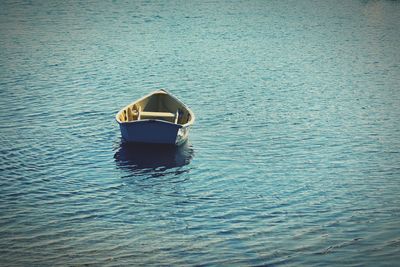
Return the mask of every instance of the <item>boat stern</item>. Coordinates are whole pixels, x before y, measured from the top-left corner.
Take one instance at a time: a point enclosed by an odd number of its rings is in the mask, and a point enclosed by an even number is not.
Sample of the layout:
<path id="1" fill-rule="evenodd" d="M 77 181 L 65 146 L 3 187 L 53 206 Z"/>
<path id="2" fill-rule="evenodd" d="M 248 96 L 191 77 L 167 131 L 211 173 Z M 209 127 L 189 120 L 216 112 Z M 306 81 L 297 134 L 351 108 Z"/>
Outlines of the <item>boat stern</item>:
<path id="1" fill-rule="evenodd" d="M 172 144 L 177 144 L 177 140 L 182 144 L 182 138 L 178 137 L 179 130 L 181 129 L 181 125 L 177 125 L 172 123 L 167 122 L 158 120 L 141 120 L 143 121 L 138 121 L 126 123 L 119 123 L 122 137 L 126 142 L 143 143 Z"/>

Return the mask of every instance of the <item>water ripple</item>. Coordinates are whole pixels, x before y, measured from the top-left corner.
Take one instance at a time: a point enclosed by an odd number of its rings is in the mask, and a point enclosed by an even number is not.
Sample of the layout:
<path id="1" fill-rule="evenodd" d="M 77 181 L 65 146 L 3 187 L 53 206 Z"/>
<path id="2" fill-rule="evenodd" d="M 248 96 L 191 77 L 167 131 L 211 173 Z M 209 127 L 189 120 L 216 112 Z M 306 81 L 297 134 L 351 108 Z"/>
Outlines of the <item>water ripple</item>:
<path id="1" fill-rule="evenodd" d="M 0 16 L 0 258 L 0 266 L 103 265 L 107 266 L 154 265 L 161 266 L 225 265 L 266 266 L 273 265 L 312 266 L 347 265 L 361 266 L 396 265 L 399 261 L 400 185 L 400 128 L 399 59 L 400 27 L 398 17 L 400 6 L 397 1 L 281 1 L 193 2 L 185 4 L 178 2 L 121 1 L 65 3 L 60 2 L 3 1 Z M 157 88 L 166 88 L 190 106 L 196 114 L 196 122 L 191 132 L 189 142 L 180 148 L 123 144 L 114 116 L 118 110 L 135 99 Z"/>

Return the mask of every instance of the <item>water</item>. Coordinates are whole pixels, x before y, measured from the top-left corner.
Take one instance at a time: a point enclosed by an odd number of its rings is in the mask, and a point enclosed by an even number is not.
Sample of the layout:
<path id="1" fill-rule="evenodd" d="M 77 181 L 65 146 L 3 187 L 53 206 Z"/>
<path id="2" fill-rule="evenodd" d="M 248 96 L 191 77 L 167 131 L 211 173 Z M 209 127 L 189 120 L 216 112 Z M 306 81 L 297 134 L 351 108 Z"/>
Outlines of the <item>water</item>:
<path id="1" fill-rule="evenodd" d="M 354 265 L 358 266 L 397 265 L 400 259 L 400 1 L 309 1 L 300 1 L 84 1 L 1 1 L 0 14 L 0 266 L 109 265 L 281 265 L 300 266 Z M 179 149 L 123 145 L 114 116 L 119 109 L 141 96 L 159 88 L 166 88 L 191 107 L 197 118 L 188 143 Z"/>

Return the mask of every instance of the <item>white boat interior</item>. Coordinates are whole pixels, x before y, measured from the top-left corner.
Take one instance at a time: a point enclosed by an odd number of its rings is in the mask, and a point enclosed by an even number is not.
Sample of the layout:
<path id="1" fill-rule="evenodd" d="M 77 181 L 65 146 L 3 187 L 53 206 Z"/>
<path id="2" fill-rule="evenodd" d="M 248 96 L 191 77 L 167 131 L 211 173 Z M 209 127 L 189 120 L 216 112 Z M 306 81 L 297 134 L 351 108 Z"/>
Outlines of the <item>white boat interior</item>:
<path id="1" fill-rule="evenodd" d="M 117 120 L 122 123 L 126 122 L 130 122 L 148 119 L 154 119 L 171 122 L 172 123 L 183 125 L 191 121 L 192 117 L 190 113 L 187 108 L 173 97 L 164 91 L 161 90 L 143 98 L 127 106 L 123 109 L 117 114 Z"/>

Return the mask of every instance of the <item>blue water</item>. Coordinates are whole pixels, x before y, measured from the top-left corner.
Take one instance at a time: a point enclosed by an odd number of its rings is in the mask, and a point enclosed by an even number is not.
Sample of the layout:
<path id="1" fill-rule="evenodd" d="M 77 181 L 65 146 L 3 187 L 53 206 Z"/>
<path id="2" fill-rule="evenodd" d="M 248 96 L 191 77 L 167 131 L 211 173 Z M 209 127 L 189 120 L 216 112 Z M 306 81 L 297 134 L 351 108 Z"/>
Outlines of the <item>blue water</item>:
<path id="1" fill-rule="evenodd" d="M 400 261 L 400 1 L 395 1 L 154 1 L 0 1 L 0 266 L 163 265 L 216 265 L 394 266 Z M 181 148 L 130 146 L 121 142 L 119 129 L 114 117 L 119 108 L 158 88 L 166 88 L 193 109 L 197 117 L 188 142 Z"/>

